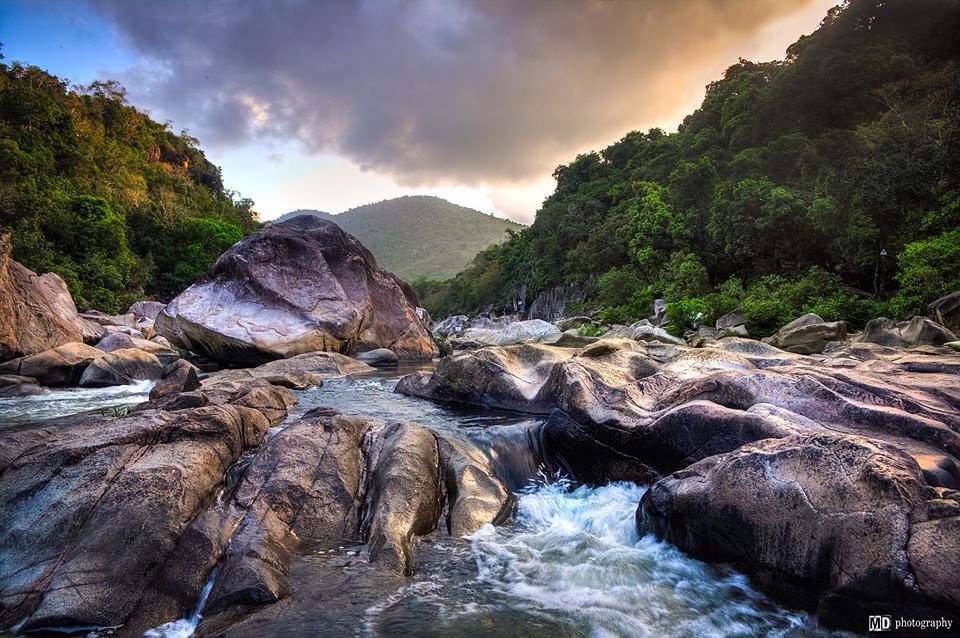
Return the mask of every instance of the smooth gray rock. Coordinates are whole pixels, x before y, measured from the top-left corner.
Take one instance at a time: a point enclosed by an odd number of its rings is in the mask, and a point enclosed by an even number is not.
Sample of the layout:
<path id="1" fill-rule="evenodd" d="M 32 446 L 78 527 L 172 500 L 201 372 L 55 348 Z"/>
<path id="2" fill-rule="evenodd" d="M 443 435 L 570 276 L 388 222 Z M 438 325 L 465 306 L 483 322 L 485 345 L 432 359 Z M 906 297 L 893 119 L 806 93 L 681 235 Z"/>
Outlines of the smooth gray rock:
<path id="1" fill-rule="evenodd" d="M 718 318 L 715 323 L 715 327 L 719 330 L 731 328 L 745 324 L 744 309 L 739 307 Z"/>
<path id="2" fill-rule="evenodd" d="M 157 331 L 176 345 L 221 362 L 254 364 L 316 351 L 329 351 L 350 354 L 378 347 L 389 347 L 403 360 L 431 359 L 437 351 L 425 326 L 414 310 L 420 305 L 413 288 L 377 265 L 375 258 L 360 242 L 330 221 L 303 214 L 252 233 L 226 251 L 200 280 L 179 295 L 158 315 L 155 324 Z"/>
<path id="3" fill-rule="evenodd" d="M 399 359 L 393 351 L 386 348 L 380 348 L 360 353 L 356 357 L 357 360 L 375 367 L 394 366 L 399 363 Z"/>
<path id="4" fill-rule="evenodd" d="M 780 330 L 766 342 L 771 345 L 787 351 L 799 354 L 817 354 L 822 353 L 829 342 L 842 341 L 847 338 L 846 322 L 842 321 L 832 322 L 826 322 L 820 317 L 813 313 L 807 313 L 783 326 Z"/>
<path id="5" fill-rule="evenodd" d="M 125 385 L 144 380 L 159 380 L 163 374 L 164 364 L 155 356 L 139 348 L 116 350 L 96 359 L 87 366 L 79 380 L 79 385 L 83 387 L 102 387 L 120 385 Z"/>

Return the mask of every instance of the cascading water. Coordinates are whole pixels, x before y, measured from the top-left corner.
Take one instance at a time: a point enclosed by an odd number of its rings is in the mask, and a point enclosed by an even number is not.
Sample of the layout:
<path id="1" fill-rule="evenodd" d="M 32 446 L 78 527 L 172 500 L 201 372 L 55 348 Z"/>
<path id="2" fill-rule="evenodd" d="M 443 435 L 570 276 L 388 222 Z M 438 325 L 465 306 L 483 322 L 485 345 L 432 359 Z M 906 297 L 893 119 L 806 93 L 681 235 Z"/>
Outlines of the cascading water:
<path id="1" fill-rule="evenodd" d="M 189 617 L 170 622 L 145 632 L 144 638 L 190 638 L 194 633 L 202 618 L 202 612 L 216 579 L 218 570 L 215 566 L 203 587 L 193 612 Z"/>
<path id="2" fill-rule="evenodd" d="M 515 526 L 504 528 L 486 526 L 469 537 L 480 580 L 503 595 L 542 610 L 551 610 L 567 621 L 575 632 L 593 636 L 797 636 L 817 633 L 809 615 L 780 608 L 750 586 L 744 576 L 688 558 L 673 546 L 636 533 L 635 510 L 645 487 L 620 482 L 595 489 L 583 486 L 571 490 L 566 480 L 538 485 L 520 496 Z"/>
<path id="3" fill-rule="evenodd" d="M 300 402 L 286 424 L 313 408 L 324 406 L 361 417 L 418 422 L 457 439 L 473 454 L 481 455 L 519 498 L 514 523 L 499 527 L 486 526 L 466 539 L 432 538 L 418 542 L 416 573 L 409 579 L 379 572 L 362 557 L 361 547 L 320 548 L 295 559 L 296 604 L 247 631 L 238 627 L 238 635 L 256 635 L 265 625 L 279 634 L 339 635 L 514 636 L 521 627 L 525 636 L 826 636 L 808 614 L 785 609 L 751 588 L 745 576 L 690 559 L 673 547 L 637 533 L 634 514 L 645 487 L 622 483 L 597 488 L 573 487 L 568 481 L 535 477 L 543 459 L 538 437 L 543 420 L 516 414 L 439 405 L 392 393 L 403 369 L 329 381 L 322 387 L 296 392 Z M 17 423 L 136 403 L 145 399 L 150 386 L 146 383 L 99 390 L 54 390 L 36 398 L 0 399 L 0 422 Z M 189 638 L 200 625 L 203 609 L 216 577 L 215 570 L 204 587 L 191 615 L 147 632 L 149 638 Z"/>
<path id="4" fill-rule="evenodd" d="M 45 388 L 41 394 L 19 397 L 0 398 L 0 426 L 31 422 L 37 422 L 64 417 L 84 412 L 99 411 L 111 416 L 122 413 L 123 409 L 147 400 L 154 381 L 140 381 L 133 384 L 100 388 Z"/>

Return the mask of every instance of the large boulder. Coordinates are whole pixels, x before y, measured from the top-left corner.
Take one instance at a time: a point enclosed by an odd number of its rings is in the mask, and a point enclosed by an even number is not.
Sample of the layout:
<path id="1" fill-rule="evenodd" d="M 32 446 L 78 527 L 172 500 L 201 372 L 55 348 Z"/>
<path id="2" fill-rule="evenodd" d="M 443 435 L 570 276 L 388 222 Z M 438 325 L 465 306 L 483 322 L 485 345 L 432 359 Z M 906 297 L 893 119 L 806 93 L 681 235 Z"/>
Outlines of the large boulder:
<path id="1" fill-rule="evenodd" d="M 112 352 L 125 349 L 140 349 L 157 357 L 163 365 L 167 365 L 179 359 L 180 355 L 173 349 L 156 342 L 136 337 L 120 332 L 109 332 L 96 344 L 96 348 L 105 352 Z"/>
<path id="2" fill-rule="evenodd" d="M 159 314 L 165 308 L 165 304 L 155 301 L 148 301 L 147 300 L 134 302 L 128 310 L 126 314 L 132 314 L 138 322 L 144 319 L 154 321 Z"/>
<path id="3" fill-rule="evenodd" d="M 148 352 L 136 348 L 118 350 L 107 353 L 93 361 L 84 371 L 79 381 L 79 385 L 83 387 L 102 387 L 120 385 L 127 385 L 137 381 L 150 380 L 159 380 L 163 375 L 164 365 L 157 357 Z"/>
<path id="4" fill-rule="evenodd" d="M 287 413 L 271 407 L 291 405 L 292 398 L 284 388 L 257 388 L 258 396 L 233 396 L 228 403 L 175 412 L 148 410 L 118 418 L 92 417 L 48 427 L 10 429 L 0 433 L 0 563 L 0 628 L 22 623 L 23 632 L 75 631 L 80 628 L 123 626 L 124 635 L 140 635 L 147 629 L 190 612 L 216 557 L 200 566 L 184 531 L 213 501 L 226 473 L 247 449 L 260 445 L 269 427 Z"/>
<path id="5" fill-rule="evenodd" d="M 28 396 L 41 394 L 43 390 L 36 379 L 18 375 L 0 374 L 0 398 L 7 397 Z"/>
<path id="6" fill-rule="evenodd" d="M 642 468 L 631 474 L 630 463 L 640 463 L 658 472 L 672 472 L 707 456 L 727 452 L 752 441 L 807 432 L 844 431 L 897 443 L 917 460 L 933 485 L 960 487 L 956 458 L 960 458 L 960 391 L 947 355 L 875 351 L 876 346 L 839 350 L 821 360 L 788 353 L 757 341 L 725 338 L 708 348 L 687 348 L 667 344 L 604 340 L 578 350 L 530 344 L 505 348 L 487 348 L 446 359 L 432 372 L 418 372 L 403 378 L 394 391 L 431 400 L 475 405 L 547 415 L 558 409 L 564 412 L 549 421 L 543 432 L 560 464 L 578 479 L 590 483 L 637 478 L 647 472 Z"/>
<path id="7" fill-rule="evenodd" d="M 275 602 L 289 595 L 291 588 L 289 581 L 291 558 L 300 545 L 312 546 L 324 541 L 341 542 L 359 536 L 364 473 L 364 461 L 361 444 L 370 426 L 369 422 L 320 409 L 311 412 L 270 439 L 257 453 L 232 497 L 224 517 L 212 532 L 201 523 L 196 531 L 210 538 L 210 543 L 224 549 L 221 565 L 206 608 L 206 613 L 216 613 L 232 605 L 256 605 Z M 221 527 L 237 529 L 228 540 L 219 535 Z"/>
<path id="8" fill-rule="evenodd" d="M 402 359 L 430 359 L 435 353 L 433 342 L 415 310 L 420 305 L 411 287 L 380 267 L 370 252 L 331 221 L 304 215 L 276 224 L 249 235 L 225 252 L 201 279 L 178 296 L 156 318 L 157 331 L 177 345 L 222 362 L 257 363 L 314 351 L 333 351 L 347 354 L 387 346 Z"/>
<path id="9" fill-rule="evenodd" d="M 438 469 L 440 462 L 437 443 L 429 430 L 415 424 L 405 423 L 390 423 L 378 434 L 368 451 L 367 470 L 370 476 L 365 515 L 361 529 L 368 540 L 370 559 L 393 570 L 409 575 L 413 573 L 413 537 L 426 535 L 437 528 L 443 505 L 443 496 Z"/>
<path id="10" fill-rule="evenodd" d="M 150 391 L 149 398 L 153 400 L 164 396 L 196 390 L 201 387 L 197 367 L 184 359 L 178 359 L 164 366 L 161 378 Z"/>
<path id="11" fill-rule="evenodd" d="M 957 291 L 931 302 L 928 306 L 928 316 L 954 333 L 960 333 L 960 291 Z"/>
<path id="12" fill-rule="evenodd" d="M 847 330 L 845 321 L 826 322 L 818 315 L 814 313 L 807 313 L 781 327 L 777 333 L 764 341 L 769 344 L 789 352 L 800 354 L 815 354 L 822 353 L 828 342 L 841 341 L 847 339 Z"/>
<path id="13" fill-rule="evenodd" d="M 554 343 L 562 339 L 562 333 L 555 325 L 539 319 L 512 322 L 501 328 L 470 328 L 461 332 L 451 341 L 455 347 L 464 342 L 471 342 L 486 346 L 506 346 L 527 343 Z"/>
<path id="14" fill-rule="evenodd" d="M 715 327 L 718 331 L 721 330 L 734 328 L 745 324 L 744 310 L 741 306 L 716 319 Z"/>
<path id="15" fill-rule="evenodd" d="M 448 337 L 463 331 L 469 326 L 469 318 L 465 315 L 454 315 L 446 318 L 441 321 L 434 323 L 432 330 L 433 333 L 441 336 Z"/>
<path id="16" fill-rule="evenodd" d="M 356 356 L 357 360 L 375 367 L 381 366 L 385 367 L 398 365 L 399 361 L 397 356 L 392 350 L 385 348 L 376 349 L 361 353 Z"/>
<path id="17" fill-rule="evenodd" d="M 648 321 L 644 320 L 629 326 L 630 333 L 633 339 L 640 341 L 651 341 L 676 345 L 686 345 L 686 342 L 681 338 L 670 334 L 662 328 L 651 325 Z"/>
<path id="18" fill-rule="evenodd" d="M 883 317 L 874 319 L 867 323 L 863 331 L 854 341 L 861 343 L 873 343 L 890 347 L 905 347 L 910 348 L 928 345 L 942 345 L 957 340 L 957 335 L 938 323 L 928 318 L 920 316 L 915 316 L 909 320 L 899 322 Z"/>
<path id="19" fill-rule="evenodd" d="M 103 351 L 79 342 L 70 342 L 39 353 L 4 362 L 0 366 L 0 372 L 31 377 L 36 379 L 41 385 L 54 387 L 78 385 L 84 372 L 91 363 L 105 356 Z"/>
<path id="20" fill-rule="evenodd" d="M 38 353 L 70 342 L 95 341 L 103 331 L 100 327 L 81 319 L 64 281 L 54 273 L 38 275 L 12 259 L 9 234 L 0 234 L 0 361 Z"/>
<path id="21" fill-rule="evenodd" d="M 960 592 L 953 567 L 960 561 L 960 542 L 948 532 L 957 529 L 956 509 L 940 508 L 949 518 L 937 521 L 938 493 L 927 487 L 917 462 L 894 446 L 857 436 L 819 433 L 764 440 L 700 462 L 657 482 L 644 496 L 638 510 L 638 525 L 703 560 L 733 562 L 758 575 L 762 582 L 786 595 L 802 592 L 816 601 L 823 620 L 862 632 L 867 626 L 867 615 L 883 613 L 960 618 Z"/>
<path id="22" fill-rule="evenodd" d="M 230 369 L 213 372 L 204 379 L 203 386 L 208 389 L 226 388 L 234 392 L 256 380 L 262 380 L 274 385 L 295 389 L 305 389 L 309 387 L 322 385 L 324 379 L 371 372 L 375 369 L 356 359 L 332 352 L 314 352 L 299 355 L 286 359 L 272 361 L 253 368 Z"/>

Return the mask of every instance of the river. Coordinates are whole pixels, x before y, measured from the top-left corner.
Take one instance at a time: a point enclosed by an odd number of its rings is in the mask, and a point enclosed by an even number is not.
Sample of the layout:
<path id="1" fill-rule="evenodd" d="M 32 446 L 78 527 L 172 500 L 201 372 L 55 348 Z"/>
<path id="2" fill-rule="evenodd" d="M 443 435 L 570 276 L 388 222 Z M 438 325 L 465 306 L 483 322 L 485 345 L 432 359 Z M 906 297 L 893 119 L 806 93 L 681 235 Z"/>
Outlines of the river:
<path id="1" fill-rule="evenodd" d="M 747 578 L 728 568 L 695 561 L 667 544 L 637 533 L 634 516 L 645 486 L 621 482 L 596 488 L 572 485 L 564 476 L 546 476 L 540 466 L 539 430 L 543 419 L 499 411 L 458 409 L 392 393 L 397 381 L 409 369 L 397 369 L 353 378 L 329 380 L 323 387 L 296 392 L 300 402 L 286 422 L 315 407 L 328 406 L 347 414 L 381 419 L 413 421 L 452 434 L 487 458 L 503 481 L 518 495 L 518 511 L 513 523 L 497 528 L 488 525 L 465 539 L 427 538 L 417 544 L 417 570 L 411 579 L 377 573 L 362 557 L 362 547 L 346 545 L 312 549 L 296 559 L 292 569 L 293 602 L 266 607 L 227 629 L 227 635 L 248 636 L 262 635 L 453 636 L 733 636 L 826 636 L 809 614 L 781 606 L 751 587 Z M 52 390 L 36 397 L 0 399 L 0 426 L 60 417 L 82 412 L 120 413 L 125 407 L 146 399 L 150 384 L 93 390 Z M 166 638 L 185 638 L 193 634 L 202 618 L 202 603 L 192 616 L 156 629 L 149 635 Z"/>

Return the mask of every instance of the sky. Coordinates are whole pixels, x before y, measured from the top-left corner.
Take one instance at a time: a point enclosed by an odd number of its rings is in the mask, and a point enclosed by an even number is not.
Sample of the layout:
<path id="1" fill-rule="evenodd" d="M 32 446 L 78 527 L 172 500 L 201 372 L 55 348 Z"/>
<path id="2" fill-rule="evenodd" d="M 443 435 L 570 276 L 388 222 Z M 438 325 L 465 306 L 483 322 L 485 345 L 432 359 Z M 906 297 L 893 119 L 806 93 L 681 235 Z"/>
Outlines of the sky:
<path id="1" fill-rule="evenodd" d="M 129 102 L 199 139 L 209 159 L 222 168 L 225 186 L 253 199 L 264 221 L 302 207 L 335 212 L 405 194 L 429 194 L 528 224 L 554 186 L 553 170 L 583 152 L 602 148 L 631 131 L 658 127 L 671 132 L 701 102 L 706 85 L 741 57 L 757 61 L 781 59 L 788 45 L 815 29 L 835 0 L 255 0 L 240 2 L 227 0 L 0 0 L 0 40 L 6 60 L 34 64 L 80 85 L 103 78 L 119 80 L 127 89 Z"/>

